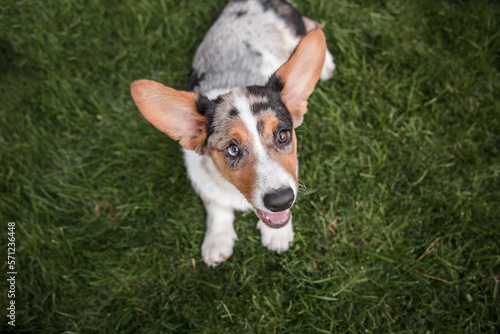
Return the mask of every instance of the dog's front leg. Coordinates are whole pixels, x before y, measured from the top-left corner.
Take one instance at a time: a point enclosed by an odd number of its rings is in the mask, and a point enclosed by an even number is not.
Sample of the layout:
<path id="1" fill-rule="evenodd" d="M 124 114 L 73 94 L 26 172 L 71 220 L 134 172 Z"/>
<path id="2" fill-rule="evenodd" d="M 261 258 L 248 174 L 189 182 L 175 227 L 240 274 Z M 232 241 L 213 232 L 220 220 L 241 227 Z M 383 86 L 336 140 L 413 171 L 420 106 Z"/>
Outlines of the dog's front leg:
<path id="1" fill-rule="evenodd" d="M 238 238 L 234 229 L 233 223 L 234 221 L 234 210 L 230 207 L 225 207 L 211 201 L 204 200 L 204 204 L 207 212 L 207 228 L 202 247 L 202 256 L 205 263 L 210 266 L 216 266 L 226 260 L 232 255 L 234 243 Z"/>
<path id="2" fill-rule="evenodd" d="M 293 241 L 294 237 L 292 222 L 292 217 L 288 223 L 288 224 L 283 227 L 278 229 L 272 228 L 267 225 L 261 220 L 258 221 L 257 226 L 261 233 L 261 241 L 264 246 L 270 250 L 280 253 L 284 252 L 288 250 L 291 242 Z"/>

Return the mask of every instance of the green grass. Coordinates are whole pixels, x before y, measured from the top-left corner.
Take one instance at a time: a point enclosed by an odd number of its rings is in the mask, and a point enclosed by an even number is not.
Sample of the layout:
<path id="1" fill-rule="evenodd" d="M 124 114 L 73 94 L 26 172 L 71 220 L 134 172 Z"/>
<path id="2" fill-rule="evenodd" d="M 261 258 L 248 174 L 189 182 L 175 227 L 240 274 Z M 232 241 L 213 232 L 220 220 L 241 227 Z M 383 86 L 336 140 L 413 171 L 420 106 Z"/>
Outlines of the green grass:
<path id="1" fill-rule="evenodd" d="M 294 208 L 295 242 L 289 251 L 279 256 L 261 246 L 254 213 L 237 214 L 236 230 L 240 238 L 231 259 L 216 269 L 209 268 L 201 261 L 200 248 L 203 239 L 205 212 L 187 179 L 179 146 L 145 121 L 130 98 L 129 83 L 138 78 L 156 79 L 181 90 L 185 86 L 193 54 L 224 1 L 9 1 L 0 4 L 0 204 L 2 291 L 6 291 L 7 222 L 16 221 L 16 328 L 6 325 L 7 293 L 1 292 L 1 332 L 38 333 L 347 333 L 497 333 L 500 329 L 500 22 L 500 6 L 495 1 L 406 1 L 296 0 L 296 4 L 309 16 L 325 23 L 325 32 L 338 69 L 332 80 L 318 84 L 303 125 L 299 128 L 300 178 L 307 188 Z M 424 258 L 417 260 L 436 239 Z"/>

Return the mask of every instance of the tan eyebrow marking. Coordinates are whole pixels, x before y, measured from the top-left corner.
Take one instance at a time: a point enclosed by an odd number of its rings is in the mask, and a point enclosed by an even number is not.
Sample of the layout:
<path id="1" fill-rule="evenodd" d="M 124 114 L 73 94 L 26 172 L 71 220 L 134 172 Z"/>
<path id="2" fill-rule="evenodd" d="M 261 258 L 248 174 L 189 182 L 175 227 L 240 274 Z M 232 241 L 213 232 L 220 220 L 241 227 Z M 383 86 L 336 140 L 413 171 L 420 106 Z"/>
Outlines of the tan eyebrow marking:
<path id="1" fill-rule="evenodd" d="M 262 121 L 263 126 L 261 136 L 264 135 L 265 137 L 272 136 L 275 130 L 279 123 L 279 121 L 274 113 L 270 110 L 262 111 L 259 115 L 258 121 Z"/>
<path id="2" fill-rule="evenodd" d="M 229 137 L 234 139 L 243 144 L 247 146 L 252 146 L 251 143 L 251 137 L 248 131 L 245 126 L 240 121 L 229 127 L 228 132 Z"/>

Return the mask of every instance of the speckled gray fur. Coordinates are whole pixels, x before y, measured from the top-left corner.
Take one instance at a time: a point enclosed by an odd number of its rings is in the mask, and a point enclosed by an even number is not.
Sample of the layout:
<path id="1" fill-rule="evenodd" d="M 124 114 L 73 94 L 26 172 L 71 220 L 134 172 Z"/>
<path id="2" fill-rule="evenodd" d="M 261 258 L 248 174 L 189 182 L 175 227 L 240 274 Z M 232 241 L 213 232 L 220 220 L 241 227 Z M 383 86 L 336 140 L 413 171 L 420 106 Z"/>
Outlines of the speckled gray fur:
<path id="1" fill-rule="evenodd" d="M 307 31 L 317 27 L 315 22 L 303 16 L 299 11 L 284 0 L 230 0 L 211 27 L 197 50 L 194 58 L 188 86 L 188 90 L 204 94 L 211 92 L 223 92 L 238 87 L 265 84 L 271 74 L 283 63 L 287 60 L 300 40 Z"/>

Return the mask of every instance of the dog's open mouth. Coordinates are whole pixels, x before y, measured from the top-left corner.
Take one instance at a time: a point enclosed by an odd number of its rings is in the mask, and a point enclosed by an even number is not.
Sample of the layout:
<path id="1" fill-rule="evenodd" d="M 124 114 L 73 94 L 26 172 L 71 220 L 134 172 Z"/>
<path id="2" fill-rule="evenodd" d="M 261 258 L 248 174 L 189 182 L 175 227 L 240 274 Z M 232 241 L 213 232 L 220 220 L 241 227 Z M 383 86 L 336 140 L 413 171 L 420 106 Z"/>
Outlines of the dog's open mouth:
<path id="1" fill-rule="evenodd" d="M 270 213 L 255 209 L 260 219 L 268 226 L 272 228 L 276 228 L 276 229 L 284 227 L 289 221 L 291 217 L 291 213 L 290 209 L 275 213 Z"/>

